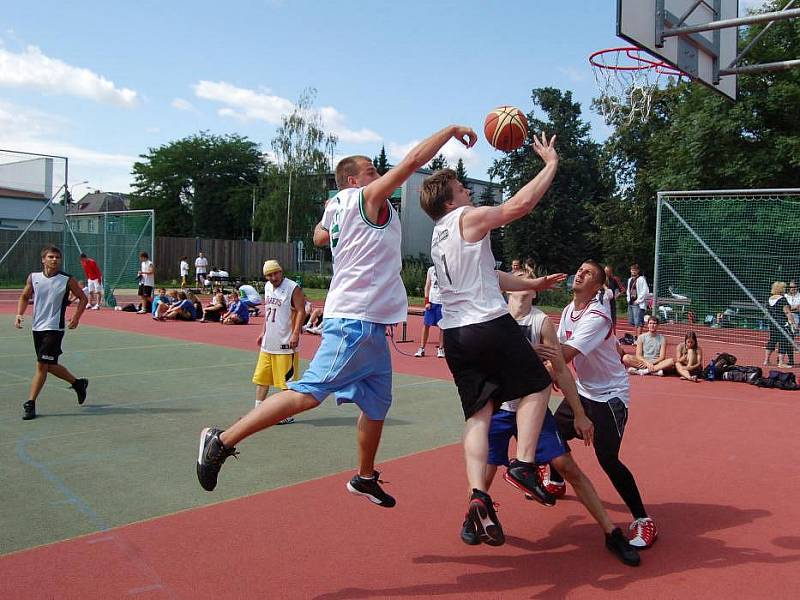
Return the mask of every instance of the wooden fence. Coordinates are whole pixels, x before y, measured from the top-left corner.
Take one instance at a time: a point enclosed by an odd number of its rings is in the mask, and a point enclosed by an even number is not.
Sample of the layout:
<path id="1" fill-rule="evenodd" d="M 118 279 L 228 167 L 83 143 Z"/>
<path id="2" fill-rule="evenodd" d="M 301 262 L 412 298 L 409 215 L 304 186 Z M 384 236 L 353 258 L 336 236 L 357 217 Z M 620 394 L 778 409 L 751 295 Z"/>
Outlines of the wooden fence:
<path id="1" fill-rule="evenodd" d="M 247 279 L 258 279 L 262 277 L 262 266 L 266 259 L 277 259 L 286 272 L 297 270 L 295 243 L 264 242 L 244 240 L 230 240 L 166 237 L 160 236 L 155 239 L 155 261 L 158 279 L 179 278 L 179 266 L 181 257 L 187 256 L 190 267 L 190 273 L 194 275 L 194 262 L 199 252 L 203 252 L 209 263 L 209 271 L 212 266 L 228 271 L 232 277 L 239 277 Z"/>

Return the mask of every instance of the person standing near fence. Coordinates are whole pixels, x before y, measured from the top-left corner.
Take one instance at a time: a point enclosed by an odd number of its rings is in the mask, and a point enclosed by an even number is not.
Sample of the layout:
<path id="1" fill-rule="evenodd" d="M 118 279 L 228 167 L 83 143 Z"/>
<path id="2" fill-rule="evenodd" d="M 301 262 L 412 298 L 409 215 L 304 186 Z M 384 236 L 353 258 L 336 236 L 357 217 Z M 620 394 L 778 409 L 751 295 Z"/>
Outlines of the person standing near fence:
<path id="1" fill-rule="evenodd" d="M 181 288 L 186 288 L 188 281 L 189 270 L 188 257 L 183 255 L 180 260 L 180 267 L 179 265 L 180 272 L 181 284 Z"/>
<path id="2" fill-rule="evenodd" d="M 33 309 L 32 332 L 37 359 L 36 370 L 31 383 L 29 398 L 23 405 L 23 420 L 30 420 L 36 417 L 36 401 L 50 373 L 69 383 L 77 395 L 78 404 L 82 405 L 86 398 L 88 380 L 76 378 L 65 366 L 58 364 L 65 327 L 65 315 L 70 293 L 79 300 L 78 306 L 68 325 L 69 330 L 77 328 L 81 317 L 87 305 L 87 298 L 76 279 L 61 271 L 62 255 L 60 249 L 54 246 L 48 246 L 41 251 L 42 271 L 30 274 L 18 302 L 15 327 L 21 329 L 29 301 L 33 297 Z"/>
<path id="3" fill-rule="evenodd" d="M 80 253 L 80 261 L 86 277 L 86 286 L 88 290 L 89 309 L 98 310 L 102 299 L 102 272 L 94 259 L 88 257 L 85 253 Z"/>
<path id="4" fill-rule="evenodd" d="M 626 297 L 628 304 L 628 310 L 629 324 L 635 328 L 635 334 L 637 337 L 642 334 L 644 323 L 644 318 L 647 308 L 647 303 L 650 292 L 647 282 L 644 276 L 640 274 L 639 265 L 635 263 L 630 266 L 630 277 L 627 282 L 626 291 Z"/>
<path id="5" fill-rule="evenodd" d="M 137 313 L 140 314 L 146 314 L 151 311 L 152 303 L 152 295 L 155 283 L 155 267 L 147 252 L 140 252 L 140 258 L 141 262 L 138 274 L 139 280 L 138 294 L 141 299 L 141 306 Z"/>
<path id="6" fill-rule="evenodd" d="M 198 286 L 202 288 L 205 284 L 205 282 L 208 266 L 208 261 L 203 252 L 200 251 L 195 261 L 196 279 Z"/>
<path id="7" fill-rule="evenodd" d="M 453 125 L 437 132 L 417 145 L 392 169 L 381 176 L 368 156 L 350 156 L 337 163 L 335 177 L 339 192 L 327 202 L 321 222 L 315 227 L 314 242 L 317 246 L 329 245 L 334 259 L 334 275 L 326 301 L 321 345 L 300 381 L 289 383 L 289 389 L 271 396 L 226 430 L 210 427 L 202 429 L 196 470 L 200 486 L 209 491 L 215 488 L 221 466 L 229 456 L 236 454 L 236 444 L 255 433 L 275 425 L 283 419 L 317 407 L 331 394 L 335 394 L 337 403 L 355 403 L 361 411 L 357 421 L 358 471 L 346 484 L 347 491 L 383 508 L 395 507 L 395 499 L 383 490 L 375 462 L 385 419 L 392 402 L 392 374 L 391 359 L 385 327 L 408 319 L 407 296 L 401 277 L 401 228 L 398 215 L 389 201 L 390 195 L 418 169 L 428 163 L 449 140 L 454 138 L 469 148 L 477 142 L 477 135 L 471 128 Z"/>

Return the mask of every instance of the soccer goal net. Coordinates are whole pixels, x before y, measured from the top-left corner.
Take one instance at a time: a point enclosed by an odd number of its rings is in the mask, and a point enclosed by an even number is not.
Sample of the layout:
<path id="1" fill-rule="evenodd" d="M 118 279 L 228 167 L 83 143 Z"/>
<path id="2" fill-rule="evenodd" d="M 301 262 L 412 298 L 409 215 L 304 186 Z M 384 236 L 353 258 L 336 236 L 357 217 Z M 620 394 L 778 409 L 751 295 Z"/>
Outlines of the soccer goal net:
<path id="1" fill-rule="evenodd" d="M 83 253 L 96 261 L 103 274 L 103 284 L 106 304 L 112 306 L 116 304 L 114 292 L 122 288 L 133 289 L 138 285 L 137 275 L 140 268 L 140 254 L 145 251 L 153 260 L 155 235 L 154 210 L 134 210 L 132 211 L 84 213 L 70 213 L 66 215 L 63 234 L 63 269 L 77 278 L 84 277 L 79 255 Z"/>
<path id="2" fill-rule="evenodd" d="M 800 278 L 800 189 L 781 190 L 751 190 L 659 192 L 658 197 L 653 312 L 678 336 L 691 329 L 706 339 L 745 345 L 760 351 L 771 337 L 778 340 L 779 351 L 799 350 L 795 332 L 800 321 L 800 295 L 797 288 Z M 792 316 L 787 316 L 781 298 L 790 306 Z M 760 355 L 753 350 L 750 360 Z"/>
<path id="3" fill-rule="evenodd" d="M 0 287 L 11 288 L 22 288 L 29 272 L 41 270 L 41 251 L 44 246 L 60 244 L 64 218 L 64 197 L 68 170 L 66 157 L 55 156 L 0 149 Z"/>

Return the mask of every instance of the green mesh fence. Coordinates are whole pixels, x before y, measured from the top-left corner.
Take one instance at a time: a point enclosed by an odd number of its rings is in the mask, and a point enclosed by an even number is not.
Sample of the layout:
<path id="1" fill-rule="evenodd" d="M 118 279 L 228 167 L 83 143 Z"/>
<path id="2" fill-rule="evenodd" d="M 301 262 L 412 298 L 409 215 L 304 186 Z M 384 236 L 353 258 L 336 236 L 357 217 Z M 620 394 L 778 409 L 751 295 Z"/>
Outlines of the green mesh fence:
<path id="1" fill-rule="evenodd" d="M 103 273 L 103 283 L 106 303 L 111 306 L 115 305 L 114 291 L 121 288 L 136 288 L 138 284 L 137 274 L 140 268 L 140 252 L 147 252 L 154 261 L 154 215 L 152 210 L 140 211 L 73 214 L 66 215 L 63 237 L 63 269 L 81 280 L 84 276 L 79 257 L 82 252 L 95 260 Z"/>
<path id="2" fill-rule="evenodd" d="M 768 301 L 775 283 L 783 281 L 788 295 L 791 282 L 800 282 L 800 190 L 744 190 L 704 192 L 661 192 L 658 196 L 658 219 L 656 243 L 653 311 L 678 335 L 690 329 L 707 338 L 762 348 L 772 332 L 780 336 L 781 342 L 799 349 L 785 314 L 771 314 Z M 788 299 L 800 311 L 800 296 Z"/>

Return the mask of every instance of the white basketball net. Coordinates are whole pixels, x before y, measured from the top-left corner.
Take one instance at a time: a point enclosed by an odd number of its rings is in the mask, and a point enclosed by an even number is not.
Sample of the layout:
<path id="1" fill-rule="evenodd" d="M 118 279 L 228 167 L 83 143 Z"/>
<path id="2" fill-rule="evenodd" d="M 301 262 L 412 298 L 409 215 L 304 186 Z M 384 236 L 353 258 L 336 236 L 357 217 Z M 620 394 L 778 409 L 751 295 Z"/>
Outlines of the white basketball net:
<path id="1" fill-rule="evenodd" d="M 683 75 L 667 64 L 656 60 L 636 47 L 606 49 L 595 53 L 589 59 L 600 95 L 598 101 L 601 112 L 607 124 L 620 121 L 629 125 L 636 119 L 644 121 L 648 118 L 651 108 L 652 96 L 663 76 L 679 76 Z"/>

